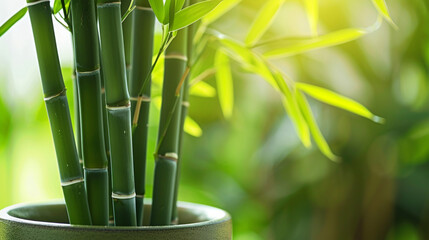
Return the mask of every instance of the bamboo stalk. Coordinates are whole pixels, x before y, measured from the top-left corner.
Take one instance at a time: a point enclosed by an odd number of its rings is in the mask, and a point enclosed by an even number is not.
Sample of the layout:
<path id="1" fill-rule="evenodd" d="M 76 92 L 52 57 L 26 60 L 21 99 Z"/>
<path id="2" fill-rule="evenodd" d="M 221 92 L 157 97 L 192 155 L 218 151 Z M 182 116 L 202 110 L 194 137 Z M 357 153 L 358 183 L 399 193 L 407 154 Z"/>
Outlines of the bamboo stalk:
<path id="1" fill-rule="evenodd" d="M 84 172 L 90 210 L 93 224 L 108 226 L 109 201 L 107 159 L 105 150 L 101 90 L 99 48 L 98 33 L 97 28 L 95 2 L 84 0 L 71 0 L 71 8 L 73 27 L 73 40 L 77 72 L 77 80 L 79 92 L 80 114 L 80 120 L 82 143 L 82 154 L 84 165 Z"/>
<path id="2" fill-rule="evenodd" d="M 99 25 L 101 41 L 103 72 L 105 84 L 108 124 L 112 181 L 112 194 L 115 226 L 136 226 L 136 213 L 134 176 L 132 150 L 131 119 L 129 96 L 126 81 L 126 69 L 123 38 L 122 33 L 120 3 L 113 0 L 98 0 L 98 11 Z"/>
<path id="3" fill-rule="evenodd" d="M 131 12 L 129 16 L 122 22 L 123 34 L 124 43 L 125 57 L 126 66 L 127 74 L 127 78 L 128 84 L 130 80 L 131 64 L 131 58 L 132 56 L 131 51 L 132 31 L 132 22 L 133 22 L 132 18 L 133 12 Z M 121 16 L 124 16 L 127 11 L 128 10 L 132 0 L 121 0 Z"/>
<path id="4" fill-rule="evenodd" d="M 187 32 L 186 28 L 179 31 L 176 37 L 171 43 L 167 49 L 165 55 L 165 68 L 163 89 L 162 96 L 162 103 L 160 120 L 158 138 L 158 147 L 156 153 L 155 174 L 154 179 L 153 200 L 151 214 L 151 225 L 167 225 L 171 224 L 171 220 L 173 203 L 178 153 L 179 126 L 180 124 L 180 108 L 182 97 L 181 90 L 177 96 L 175 91 L 178 89 L 187 64 L 186 50 Z"/>
<path id="5" fill-rule="evenodd" d="M 193 41 L 195 33 L 195 29 L 196 22 L 188 27 L 187 36 L 187 59 L 188 57 L 187 66 L 187 71 L 185 71 L 186 75 L 185 81 L 183 85 L 183 98 L 180 107 L 181 114 L 180 114 L 179 137 L 178 157 L 175 182 L 173 203 L 172 210 L 172 223 L 179 223 L 177 205 L 179 188 L 180 182 L 180 177 L 182 157 L 182 153 L 184 133 L 184 126 L 186 117 L 187 117 L 189 105 L 189 82 L 193 51 Z M 191 4 L 193 4 L 197 1 L 191 0 Z"/>
<path id="6" fill-rule="evenodd" d="M 44 95 L 56 152 L 63 191 L 70 224 L 91 225 L 91 220 L 83 176 L 79 162 L 70 116 L 68 104 L 58 56 L 49 1 L 43 0 L 27 0 L 27 4 L 29 12 L 38 59 Z"/>
<path id="7" fill-rule="evenodd" d="M 133 31 L 132 46 L 132 51 L 130 80 L 131 112 L 133 117 L 137 106 L 140 104 L 140 112 L 137 124 L 133 132 L 133 150 L 134 172 L 136 191 L 136 203 L 137 225 L 141 227 L 143 219 L 143 212 L 145 189 L 145 180 L 147 148 L 148 125 L 150 104 L 151 86 L 150 82 L 145 85 L 143 90 L 143 94 L 139 93 L 147 76 L 151 74 L 153 50 L 155 16 L 147 0 L 137 0 L 135 9 L 132 17 L 133 23 L 132 27 Z M 148 81 L 151 81 L 150 76 Z"/>

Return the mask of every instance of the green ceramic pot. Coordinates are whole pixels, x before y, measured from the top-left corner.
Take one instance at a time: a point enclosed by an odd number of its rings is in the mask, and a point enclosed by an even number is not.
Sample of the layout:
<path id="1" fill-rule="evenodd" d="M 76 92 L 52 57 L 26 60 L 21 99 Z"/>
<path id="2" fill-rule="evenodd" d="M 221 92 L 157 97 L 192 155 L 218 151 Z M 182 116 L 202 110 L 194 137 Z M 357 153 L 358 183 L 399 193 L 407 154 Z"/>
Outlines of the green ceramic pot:
<path id="1" fill-rule="evenodd" d="M 220 209 L 208 206 L 197 204 L 180 202 L 178 207 L 180 221 L 178 225 L 166 226 L 159 227 L 155 226 L 131 227 L 112 227 L 80 226 L 68 224 L 66 211 L 64 203 L 60 202 L 51 202 L 39 204 L 19 204 L 4 209 L 0 211 L 0 240 L 51 240 L 55 239 L 66 240 L 108 240 L 112 239 L 117 240 L 131 240 L 135 239 L 150 240 L 228 240 L 232 239 L 232 227 L 230 214 Z M 145 204 L 145 212 L 144 225 L 147 225 L 151 204 Z"/>

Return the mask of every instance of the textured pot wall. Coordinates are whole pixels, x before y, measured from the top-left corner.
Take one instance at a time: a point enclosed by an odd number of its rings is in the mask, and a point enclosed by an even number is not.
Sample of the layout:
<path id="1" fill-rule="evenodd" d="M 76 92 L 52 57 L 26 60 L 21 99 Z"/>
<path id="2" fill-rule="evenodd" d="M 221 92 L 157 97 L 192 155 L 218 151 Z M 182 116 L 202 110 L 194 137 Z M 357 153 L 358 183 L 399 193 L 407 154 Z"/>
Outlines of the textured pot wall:
<path id="1" fill-rule="evenodd" d="M 206 239 L 215 240 L 228 240 L 232 239 L 232 226 L 229 214 L 219 209 L 197 204 L 179 203 L 179 218 L 181 219 L 179 225 L 160 227 L 151 227 L 147 226 L 139 227 L 104 227 L 82 226 L 72 226 L 67 223 L 67 217 L 65 208 L 62 203 L 45 203 L 47 204 L 17 205 L 4 209 L 0 211 L 0 240 L 49 240 L 53 239 L 74 240 L 86 239 L 95 240 L 103 240 L 114 239 L 122 240 L 145 239 L 156 240 L 161 239 L 166 240 L 170 239 L 175 240 L 202 240 Z M 150 213 L 150 205 L 145 205 L 145 215 L 146 221 Z"/>

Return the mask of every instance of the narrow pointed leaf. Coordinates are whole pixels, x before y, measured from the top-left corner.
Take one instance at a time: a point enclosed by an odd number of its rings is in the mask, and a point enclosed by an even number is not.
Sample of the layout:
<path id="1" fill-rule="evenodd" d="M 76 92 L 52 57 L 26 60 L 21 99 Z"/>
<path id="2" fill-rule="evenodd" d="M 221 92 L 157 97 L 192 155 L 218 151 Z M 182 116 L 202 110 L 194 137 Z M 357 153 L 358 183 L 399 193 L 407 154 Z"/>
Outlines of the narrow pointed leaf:
<path id="1" fill-rule="evenodd" d="M 56 14 L 63 8 L 62 5 L 62 4 L 61 0 L 55 0 L 54 2 L 53 9 L 53 13 Z M 64 0 L 65 5 L 67 9 L 66 9 L 67 11 L 70 4 L 70 0 Z"/>
<path id="2" fill-rule="evenodd" d="M 175 11 L 176 12 L 180 11 L 183 7 L 185 2 L 185 0 L 176 0 Z"/>
<path id="3" fill-rule="evenodd" d="M 397 27 L 390 15 L 389 12 L 387 5 L 385 1 L 386 0 L 372 0 L 373 4 L 376 8 L 379 13 L 395 28 L 397 28 Z"/>
<path id="4" fill-rule="evenodd" d="M 319 15 L 318 6 L 318 0 L 304 0 L 305 2 L 305 6 L 310 27 L 311 32 L 313 36 L 317 36 L 318 35 L 318 31 L 317 28 Z"/>
<path id="5" fill-rule="evenodd" d="M 285 1 L 281 0 L 269 0 L 262 9 L 259 13 L 252 25 L 248 34 L 245 41 L 246 45 L 250 46 L 256 43 L 262 36 L 266 31 L 271 24 L 276 14 L 282 5 L 282 3 Z"/>
<path id="6" fill-rule="evenodd" d="M 148 0 L 153 11 L 159 22 L 162 23 L 164 22 L 164 5 L 163 0 Z"/>
<path id="7" fill-rule="evenodd" d="M 299 138 L 305 147 L 307 148 L 311 147 L 311 140 L 309 128 L 306 121 L 302 115 L 298 105 L 289 87 L 285 82 L 281 74 L 279 73 L 274 73 L 273 76 L 279 86 L 279 88 L 283 95 L 283 103 L 284 107 L 294 126 Z"/>
<path id="8" fill-rule="evenodd" d="M 340 158 L 333 153 L 320 130 L 320 129 L 317 124 L 313 114 L 309 105 L 304 95 L 298 91 L 295 92 L 295 97 L 297 102 L 304 117 L 309 127 L 311 133 L 316 144 L 322 153 L 331 160 L 335 162 L 339 162 Z"/>
<path id="9" fill-rule="evenodd" d="M 291 56 L 318 49 L 325 48 L 338 45 L 352 41 L 357 39 L 369 32 L 362 29 L 344 29 L 334 32 L 328 34 L 294 43 L 290 45 L 285 46 L 277 47 L 264 53 L 263 55 L 268 58 L 272 58 L 285 57 Z"/>
<path id="10" fill-rule="evenodd" d="M 16 13 L 2 25 L 0 27 L 0 37 L 5 33 L 16 23 L 25 15 L 27 11 L 27 7 L 24 7 Z"/>
<path id="11" fill-rule="evenodd" d="M 199 20 L 214 9 L 222 0 L 209 0 L 201 2 L 200 2 L 183 9 L 176 13 L 174 23 L 172 29 L 171 27 L 171 31 L 175 31 L 179 29 L 183 28 Z"/>
<path id="12" fill-rule="evenodd" d="M 201 128 L 198 124 L 198 123 L 193 120 L 193 119 L 188 116 L 187 116 L 185 120 L 184 131 L 190 135 L 196 137 L 201 137 L 203 133 L 203 132 Z"/>
<path id="13" fill-rule="evenodd" d="M 208 25 L 217 20 L 231 9 L 240 3 L 243 0 L 223 0 L 216 8 L 205 16 L 202 20 L 202 21 L 204 25 Z"/>
<path id="14" fill-rule="evenodd" d="M 361 104 L 349 98 L 340 95 L 336 93 L 326 89 L 312 85 L 303 83 L 297 83 L 296 88 L 306 93 L 312 97 L 320 101 L 333 106 L 343 109 L 371 120 L 378 123 L 383 123 L 384 119 L 373 114 L 365 107 Z"/>
<path id="15" fill-rule="evenodd" d="M 229 58 L 222 50 L 218 50 L 215 57 L 216 76 L 217 88 L 219 100 L 222 111 L 225 118 L 229 118 L 232 116 L 234 101 L 233 87 L 233 83 Z"/>
<path id="16" fill-rule="evenodd" d="M 210 98 L 211 97 L 215 97 L 216 95 L 216 89 L 210 85 L 204 82 L 198 82 L 190 88 L 190 92 L 189 93 L 194 96 Z"/>

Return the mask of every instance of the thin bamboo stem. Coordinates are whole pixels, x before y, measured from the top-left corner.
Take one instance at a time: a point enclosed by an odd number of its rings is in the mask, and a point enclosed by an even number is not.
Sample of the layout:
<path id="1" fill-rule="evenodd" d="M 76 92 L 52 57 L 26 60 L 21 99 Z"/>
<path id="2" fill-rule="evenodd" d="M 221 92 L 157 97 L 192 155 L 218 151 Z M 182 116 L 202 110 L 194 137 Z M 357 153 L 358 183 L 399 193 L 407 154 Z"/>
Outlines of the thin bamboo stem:
<path id="1" fill-rule="evenodd" d="M 75 142 L 65 88 L 61 72 L 54 32 L 52 21 L 51 8 L 48 1 L 42 0 L 27 0 L 27 4 L 29 12 L 38 59 L 45 101 L 52 132 L 58 163 L 62 187 L 70 223 L 74 224 L 91 225 L 91 220 L 85 187 Z"/>
<path id="2" fill-rule="evenodd" d="M 133 23 L 132 27 L 133 31 L 132 46 L 131 70 L 129 83 L 131 99 L 131 112 L 133 117 L 137 108 L 142 113 L 137 115 L 139 116 L 136 127 L 133 132 L 133 149 L 134 171 L 136 191 L 136 203 L 137 225 L 141 227 L 143 219 L 143 212 L 145 189 L 145 181 L 147 146 L 148 127 L 150 103 L 151 89 L 150 81 L 143 90 L 143 94 L 139 94 L 146 76 L 151 72 L 153 49 L 155 16 L 147 0 L 138 0 L 132 17 Z"/>
<path id="3" fill-rule="evenodd" d="M 77 70 L 77 79 L 79 91 L 80 115 L 80 119 L 82 143 L 82 154 L 84 165 L 85 180 L 88 196 L 88 200 L 93 224 L 107 226 L 109 218 L 109 201 L 107 159 L 105 149 L 101 91 L 99 45 L 96 17 L 95 1 L 79 0 L 72 0 L 71 5 L 73 32 L 73 38 L 74 48 Z"/>
<path id="4" fill-rule="evenodd" d="M 125 57 L 126 66 L 127 74 L 127 78 L 128 84 L 130 80 L 131 64 L 131 51 L 132 31 L 132 22 L 133 22 L 132 18 L 133 12 L 131 12 L 127 18 L 122 22 L 123 34 L 124 43 Z M 121 16 L 124 16 L 127 12 L 132 1 L 133 0 L 121 0 Z"/>
<path id="5" fill-rule="evenodd" d="M 112 194 L 115 226 L 136 226 L 136 210 L 133 161 L 132 150 L 132 142 L 131 115 L 129 97 L 127 86 L 126 68 L 122 27 L 120 3 L 113 0 L 98 0 L 98 14 L 102 54 L 103 73 L 105 84 L 107 111 L 109 136 L 112 183 Z"/>

